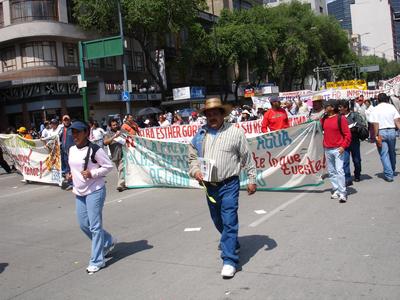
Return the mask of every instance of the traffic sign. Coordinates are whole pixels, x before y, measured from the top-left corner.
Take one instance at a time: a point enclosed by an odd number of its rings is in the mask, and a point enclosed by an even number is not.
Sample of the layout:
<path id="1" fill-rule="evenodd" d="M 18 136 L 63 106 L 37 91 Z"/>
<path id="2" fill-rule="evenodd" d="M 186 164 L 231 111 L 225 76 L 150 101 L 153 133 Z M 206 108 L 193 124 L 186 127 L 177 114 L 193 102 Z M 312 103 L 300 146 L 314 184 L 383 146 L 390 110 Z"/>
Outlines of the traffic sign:
<path id="1" fill-rule="evenodd" d="M 131 98 L 130 95 L 129 91 L 124 91 L 123 93 L 122 91 L 121 97 L 122 101 L 127 102 L 128 100 L 129 102 Z"/>
<path id="2" fill-rule="evenodd" d="M 380 70 L 380 69 L 379 65 L 372 65 L 368 66 L 360 67 L 360 71 L 361 73 L 364 72 L 379 72 Z"/>

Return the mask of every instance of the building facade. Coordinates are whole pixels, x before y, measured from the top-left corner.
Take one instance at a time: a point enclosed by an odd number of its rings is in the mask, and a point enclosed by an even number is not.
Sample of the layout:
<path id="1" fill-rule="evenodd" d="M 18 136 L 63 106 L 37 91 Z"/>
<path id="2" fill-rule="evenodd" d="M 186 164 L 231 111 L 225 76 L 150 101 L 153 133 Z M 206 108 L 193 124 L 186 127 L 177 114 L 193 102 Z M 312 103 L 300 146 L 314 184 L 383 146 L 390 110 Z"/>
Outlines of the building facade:
<path id="1" fill-rule="evenodd" d="M 313 10 L 316 14 L 320 14 L 324 15 L 328 14 L 326 0 L 300 0 L 300 2 L 309 4 L 312 11 Z M 283 3 L 288 3 L 292 1 L 293 0 L 264 0 L 264 5 L 271 7 L 273 7 L 279 5 Z"/>
<path id="2" fill-rule="evenodd" d="M 335 17 L 338 21 L 343 29 L 352 34 L 352 27 L 351 12 L 350 5 L 355 1 L 353 0 L 337 0 L 327 4 L 328 14 L 331 16 Z"/>
<path id="3" fill-rule="evenodd" d="M 38 126 L 43 120 L 66 113 L 77 118 L 83 118 L 82 98 L 77 83 L 77 74 L 79 74 L 78 41 L 97 39 L 96 35 L 83 32 L 75 25 L 71 10 L 72 0 L 0 0 L 0 127 L 3 131 L 6 126 Z M 125 103 L 121 103 L 120 98 L 122 76 L 122 60 L 120 56 L 91 61 L 86 64 L 89 95 L 90 116 L 97 119 L 111 114 L 122 113 L 125 109 Z M 143 54 L 140 48 L 134 40 L 127 39 L 127 48 L 125 54 L 127 59 L 128 77 L 135 83 L 143 82 L 145 68 Z"/>
<path id="4" fill-rule="evenodd" d="M 352 29 L 353 35 L 358 35 L 362 55 L 374 55 L 385 58 L 388 60 L 394 60 L 396 51 L 395 36 L 395 29 L 393 26 L 393 16 L 391 4 L 389 0 L 376 1 L 374 0 L 355 0 L 354 4 L 351 4 Z"/>

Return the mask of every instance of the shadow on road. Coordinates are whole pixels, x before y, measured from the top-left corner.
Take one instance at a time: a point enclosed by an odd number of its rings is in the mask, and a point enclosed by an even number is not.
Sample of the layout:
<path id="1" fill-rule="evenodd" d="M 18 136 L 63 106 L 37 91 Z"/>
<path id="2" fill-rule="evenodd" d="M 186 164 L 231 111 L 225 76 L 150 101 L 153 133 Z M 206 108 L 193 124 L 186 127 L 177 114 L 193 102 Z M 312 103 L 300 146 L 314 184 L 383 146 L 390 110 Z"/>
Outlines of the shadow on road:
<path id="1" fill-rule="evenodd" d="M 360 179 L 361 181 L 373 179 L 373 177 L 367 174 L 362 174 L 360 177 Z"/>
<path id="2" fill-rule="evenodd" d="M 148 244 L 148 240 L 138 240 L 140 241 L 128 242 L 124 242 L 118 243 L 116 244 L 115 248 L 110 255 L 111 259 L 107 261 L 107 266 L 109 266 L 115 263 L 124 258 L 139 252 L 153 248 L 153 246 Z"/>
<path id="3" fill-rule="evenodd" d="M 246 236 L 239 237 L 239 242 L 241 246 L 240 258 L 239 263 L 239 269 L 250 261 L 251 258 L 256 255 L 256 254 L 260 249 L 264 249 L 266 251 L 270 251 L 277 247 L 277 242 L 273 239 L 272 239 L 265 235 L 250 235 Z"/>
<path id="4" fill-rule="evenodd" d="M 6 268 L 9 264 L 7 263 L 0 263 L 0 274 L 3 273 Z"/>
<path id="5" fill-rule="evenodd" d="M 313 194 L 318 194 L 328 192 L 332 190 L 329 188 L 326 189 L 320 190 L 296 189 L 288 190 L 272 190 L 262 191 L 260 192 L 277 193 L 292 193 L 296 194 L 300 193 Z"/>

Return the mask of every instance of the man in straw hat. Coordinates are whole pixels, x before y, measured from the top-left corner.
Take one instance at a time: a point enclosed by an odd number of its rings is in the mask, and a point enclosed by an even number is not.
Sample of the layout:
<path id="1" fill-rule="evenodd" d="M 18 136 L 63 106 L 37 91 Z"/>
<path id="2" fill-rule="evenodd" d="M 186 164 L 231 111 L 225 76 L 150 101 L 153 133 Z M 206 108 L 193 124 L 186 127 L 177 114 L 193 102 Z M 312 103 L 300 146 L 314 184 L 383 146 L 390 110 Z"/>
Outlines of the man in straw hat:
<path id="1" fill-rule="evenodd" d="M 325 112 L 323 104 L 324 98 L 322 95 L 314 95 L 312 98 L 312 108 L 310 111 L 310 119 L 315 120 L 319 120 L 324 116 Z"/>
<path id="2" fill-rule="evenodd" d="M 240 246 L 238 242 L 238 203 L 240 183 L 239 176 L 242 167 L 246 169 L 249 180 L 247 187 L 248 195 L 256 193 L 256 169 L 244 132 L 230 123 L 224 122 L 224 118 L 230 113 L 231 109 L 228 105 L 222 105 L 220 98 L 211 98 L 206 100 L 203 111 L 207 119 L 207 124 L 202 127 L 194 137 L 189 147 L 189 174 L 199 182 L 206 189 L 207 201 L 212 219 L 217 229 L 221 234 L 220 244 L 221 256 L 223 263 L 221 274 L 224 279 L 234 277 L 239 259 L 238 254 Z"/>

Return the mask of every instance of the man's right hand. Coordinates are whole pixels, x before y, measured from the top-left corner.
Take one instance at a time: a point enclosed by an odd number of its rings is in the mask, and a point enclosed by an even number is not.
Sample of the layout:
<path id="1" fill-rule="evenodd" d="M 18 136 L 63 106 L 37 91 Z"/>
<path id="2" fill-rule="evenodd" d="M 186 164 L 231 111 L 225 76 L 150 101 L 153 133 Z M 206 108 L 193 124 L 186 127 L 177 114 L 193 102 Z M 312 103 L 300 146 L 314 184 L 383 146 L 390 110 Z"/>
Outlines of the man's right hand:
<path id="1" fill-rule="evenodd" d="M 66 175 L 65 173 L 65 179 L 68 181 L 72 181 L 72 174 L 71 173 L 67 173 Z"/>
<path id="2" fill-rule="evenodd" d="M 383 140 L 381 135 L 377 135 L 379 136 L 376 136 L 376 143 L 377 147 L 381 148 L 382 146 L 382 140 Z"/>
<path id="3" fill-rule="evenodd" d="M 201 172 L 199 170 L 197 173 L 196 171 L 194 178 L 195 176 L 195 178 L 199 183 L 203 182 L 203 176 Z"/>

